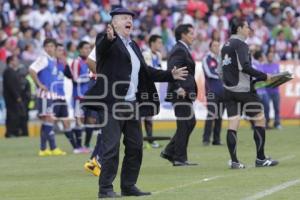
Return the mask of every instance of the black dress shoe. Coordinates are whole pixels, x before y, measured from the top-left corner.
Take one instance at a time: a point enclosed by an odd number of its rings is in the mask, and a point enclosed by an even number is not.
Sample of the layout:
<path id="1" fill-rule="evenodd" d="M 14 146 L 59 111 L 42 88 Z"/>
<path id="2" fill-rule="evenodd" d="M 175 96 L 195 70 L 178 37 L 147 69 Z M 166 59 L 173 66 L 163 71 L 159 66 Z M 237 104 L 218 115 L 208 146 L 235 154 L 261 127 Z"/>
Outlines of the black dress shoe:
<path id="1" fill-rule="evenodd" d="M 199 164 L 195 163 L 190 163 L 187 161 L 183 162 L 179 161 L 174 161 L 173 164 L 173 166 L 177 166 L 175 167 L 180 166 L 195 166 Z"/>
<path id="2" fill-rule="evenodd" d="M 112 191 L 109 192 L 103 193 L 99 193 L 99 199 L 106 198 L 119 198 L 122 196 Z"/>
<path id="3" fill-rule="evenodd" d="M 172 156 L 167 154 L 167 153 L 164 152 L 166 151 L 162 151 L 160 155 L 160 157 L 165 159 L 171 162 L 172 164 L 173 162 L 174 161 Z"/>
<path id="4" fill-rule="evenodd" d="M 132 187 L 127 189 L 122 189 L 121 195 L 124 196 L 142 196 L 151 195 L 151 193 L 149 192 L 143 192 L 135 186 Z"/>
<path id="5" fill-rule="evenodd" d="M 224 145 L 220 142 L 212 142 L 212 145 Z"/>

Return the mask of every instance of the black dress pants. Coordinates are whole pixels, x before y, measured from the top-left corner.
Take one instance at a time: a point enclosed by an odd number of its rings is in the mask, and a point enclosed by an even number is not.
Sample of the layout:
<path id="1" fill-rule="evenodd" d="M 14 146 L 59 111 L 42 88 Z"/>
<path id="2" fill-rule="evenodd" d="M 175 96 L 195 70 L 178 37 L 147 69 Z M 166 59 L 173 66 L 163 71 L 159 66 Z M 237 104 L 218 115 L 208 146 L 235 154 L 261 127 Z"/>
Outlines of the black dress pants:
<path id="1" fill-rule="evenodd" d="M 190 135 L 192 132 L 196 124 L 195 116 L 193 108 L 193 104 L 191 100 L 183 99 L 185 100 L 177 100 L 173 102 L 174 111 L 175 111 L 176 120 L 177 128 L 175 133 L 168 145 L 166 146 L 165 153 L 172 157 L 174 161 L 177 161 L 184 162 L 188 160 L 187 155 L 187 148 Z"/>
<path id="2" fill-rule="evenodd" d="M 143 145 L 143 139 L 140 120 L 135 118 L 132 113 L 122 114 L 118 115 L 114 115 L 105 111 L 99 111 L 99 118 L 103 122 L 106 116 L 107 121 L 104 125 L 99 136 L 99 160 L 101 164 L 101 173 L 99 179 L 99 194 L 108 192 L 113 191 L 113 182 L 116 176 L 118 168 L 119 160 L 119 153 L 121 133 L 124 133 L 123 142 L 125 149 L 125 155 L 123 159 L 121 175 L 121 190 L 129 188 L 135 185 L 137 181 L 142 161 Z M 130 117 L 131 114 L 134 117 Z M 124 119 L 125 116 L 128 119 Z"/>
<path id="3" fill-rule="evenodd" d="M 7 106 L 6 124 L 6 130 L 5 137 L 19 136 L 20 128 L 20 113 L 18 109 L 16 107 L 18 106 L 14 105 L 16 106 Z"/>

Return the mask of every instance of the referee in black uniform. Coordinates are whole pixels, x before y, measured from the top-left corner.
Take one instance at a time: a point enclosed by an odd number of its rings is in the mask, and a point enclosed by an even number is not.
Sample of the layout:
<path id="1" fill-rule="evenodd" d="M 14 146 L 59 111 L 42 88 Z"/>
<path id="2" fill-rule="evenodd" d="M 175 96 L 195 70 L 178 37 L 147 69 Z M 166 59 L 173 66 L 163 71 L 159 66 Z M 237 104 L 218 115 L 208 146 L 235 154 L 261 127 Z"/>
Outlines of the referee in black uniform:
<path id="1" fill-rule="evenodd" d="M 243 112 L 254 121 L 254 138 L 256 145 L 257 155 L 255 163 L 256 167 L 261 167 L 274 166 L 278 164 L 278 161 L 266 157 L 264 152 L 265 138 L 265 118 L 263 112 L 263 107 L 257 94 L 254 88 L 253 77 L 257 80 L 266 80 L 271 78 L 270 75 L 260 72 L 252 68 L 251 59 L 249 48 L 245 41 L 249 34 L 250 30 L 247 21 L 235 21 L 231 26 L 231 37 L 223 47 L 221 51 L 222 63 L 219 71 L 222 79 L 225 91 L 224 94 L 229 120 L 229 126 L 227 132 L 227 144 L 231 158 L 229 164 L 232 169 L 246 168 L 243 164 L 239 162 L 236 154 L 237 144 L 237 130 L 239 125 L 240 117 Z"/>

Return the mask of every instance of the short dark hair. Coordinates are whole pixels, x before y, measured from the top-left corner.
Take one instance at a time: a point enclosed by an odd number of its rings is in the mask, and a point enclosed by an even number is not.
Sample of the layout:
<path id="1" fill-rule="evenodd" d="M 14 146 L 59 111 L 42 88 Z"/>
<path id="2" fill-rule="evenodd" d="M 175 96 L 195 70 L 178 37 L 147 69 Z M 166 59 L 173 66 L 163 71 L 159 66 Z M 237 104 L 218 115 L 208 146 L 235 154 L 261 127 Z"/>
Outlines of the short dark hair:
<path id="1" fill-rule="evenodd" d="M 78 44 L 77 49 L 78 50 L 82 49 L 85 45 L 89 45 L 91 44 L 86 41 L 82 41 Z"/>
<path id="2" fill-rule="evenodd" d="M 43 47 L 44 47 L 49 44 L 51 43 L 55 45 L 56 47 L 56 40 L 52 38 L 46 38 L 43 43 Z"/>
<path id="3" fill-rule="evenodd" d="M 8 56 L 6 59 L 6 64 L 9 65 L 16 56 L 17 55 L 10 55 L 12 56 Z"/>
<path id="4" fill-rule="evenodd" d="M 230 31 L 231 29 L 231 34 L 237 34 L 238 29 L 239 27 L 243 27 L 244 26 L 246 21 L 238 19 L 239 20 L 234 20 L 232 21 Z"/>
<path id="5" fill-rule="evenodd" d="M 262 50 L 258 50 L 254 52 L 253 56 L 256 60 L 260 59 L 263 55 L 263 54 Z"/>
<path id="6" fill-rule="evenodd" d="M 148 42 L 148 43 L 150 47 L 152 43 L 158 41 L 156 40 L 161 39 L 163 38 L 159 35 L 155 34 L 153 35 L 151 35 Z"/>
<path id="7" fill-rule="evenodd" d="M 65 46 L 61 43 L 56 43 L 56 47 L 63 47 Z"/>
<path id="8" fill-rule="evenodd" d="M 73 45 L 72 41 L 71 41 L 67 43 L 66 46 L 67 50 L 69 51 L 70 50 L 72 45 Z"/>
<path id="9" fill-rule="evenodd" d="M 189 24 L 181 24 L 177 26 L 175 30 L 175 35 L 176 41 L 182 40 L 181 39 L 181 35 L 183 34 L 187 34 L 189 32 L 189 28 L 193 28 L 193 25 Z"/>

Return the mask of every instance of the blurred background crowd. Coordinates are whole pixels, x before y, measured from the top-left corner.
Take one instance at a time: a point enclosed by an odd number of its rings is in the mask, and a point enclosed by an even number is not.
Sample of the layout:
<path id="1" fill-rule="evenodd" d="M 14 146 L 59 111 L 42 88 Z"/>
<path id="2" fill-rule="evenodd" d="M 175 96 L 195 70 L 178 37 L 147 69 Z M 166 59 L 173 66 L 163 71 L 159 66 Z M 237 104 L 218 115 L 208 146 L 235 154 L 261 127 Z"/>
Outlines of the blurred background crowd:
<path id="1" fill-rule="evenodd" d="M 251 34 L 247 41 L 253 54 L 258 51 L 265 55 L 272 51 L 273 63 L 282 60 L 298 59 L 300 55 L 300 0 L 294 0 L 168 0 L 150 0 L 146 1 L 140 0 L 0 0 L 0 75 L 6 67 L 7 58 L 12 55 L 16 55 L 19 60 L 20 77 L 26 77 L 27 67 L 42 53 L 42 45 L 45 38 L 54 38 L 64 45 L 66 60 L 72 60 L 78 56 L 77 45 L 82 41 L 86 41 L 94 45 L 97 34 L 105 31 L 107 23 L 110 23 L 111 18 L 109 14 L 112 9 L 122 6 L 130 9 L 137 13 L 134 23 L 134 32 L 132 37 L 142 49 L 147 49 L 147 41 L 150 35 L 157 34 L 162 37 L 163 47 L 162 55 L 165 60 L 166 56 L 176 42 L 173 31 L 178 24 L 189 23 L 195 27 L 196 39 L 192 47 L 192 55 L 196 61 L 201 61 L 209 49 L 210 40 L 218 40 L 222 45 L 228 38 L 229 34 L 230 22 L 242 18 L 246 19 L 249 23 L 251 28 Z M 1 87 L 0 104 L 0 110 L 4 107 Z M 0 84 L 2 88 L 1 75 Z"/>
<path id="2" fill-rule="evenodd" d="M 82 40 L 94 43 L 97 33 L 104 31 L 111 18 L 109 13 L 114 7 L 124 6 L 136 12 L 137 16 L 134 21 L 135 30 L 133 36 L 143 50 L 146 46 L 148 37 L 152 34 L 162 35 L 164 47 L 163 57 L 165 58 L 168 52 L 175 42 L 173 31 L 176 26 L 181 23 L 192 23 L 195 27 L 197 38 L 192 49 L 195 60 L 201 60 L 208 48 L 211 38 L 219 40 L 222 44 L 228 39 L 228 31 L 230 22 L 239 18 L 247 19 L 252 29 L 248 42 L 252 50 L 262 48 L 265 53 L 270 47 L 275 53 L 276 59 L 281 60 L 290 59 L 298 56 L 299 52 L 300 22 L 300 1 L 296 0 L 211 0 L 152 0 L 146 1 L 136 0 L 33 0 L 2 0 L 0 4 L 0 61 L 5 63 L 7 56 L 16 53 L 23 62 L 31 62 L 39 55 L 43 41 L 47 37 L 51 37 L 64 44 L 66 51 L 66 56 L 71 58 L 76 57 L 76 45 Z"/>

